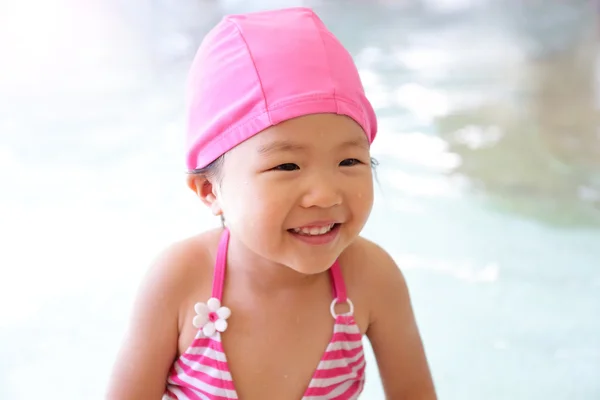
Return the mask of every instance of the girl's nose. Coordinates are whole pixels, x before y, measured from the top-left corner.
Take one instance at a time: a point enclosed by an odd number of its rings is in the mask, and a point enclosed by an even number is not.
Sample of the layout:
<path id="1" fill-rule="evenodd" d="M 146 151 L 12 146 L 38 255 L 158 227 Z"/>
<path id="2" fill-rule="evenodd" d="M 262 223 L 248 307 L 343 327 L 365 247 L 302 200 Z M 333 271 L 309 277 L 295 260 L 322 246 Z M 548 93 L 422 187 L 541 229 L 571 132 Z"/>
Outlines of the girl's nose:
<path id="1" fill-rule="evenodd" d="M 329 174 L 314 174 L 308 181 L 306 185 L 307 189 L 302 199 L 302 206 L 306 208 L 312 207 L 327 208 L 333 207 L 342 203 L 342 195 L 339 186 L 335 181 L 334 177 L 327 175 Z"/>

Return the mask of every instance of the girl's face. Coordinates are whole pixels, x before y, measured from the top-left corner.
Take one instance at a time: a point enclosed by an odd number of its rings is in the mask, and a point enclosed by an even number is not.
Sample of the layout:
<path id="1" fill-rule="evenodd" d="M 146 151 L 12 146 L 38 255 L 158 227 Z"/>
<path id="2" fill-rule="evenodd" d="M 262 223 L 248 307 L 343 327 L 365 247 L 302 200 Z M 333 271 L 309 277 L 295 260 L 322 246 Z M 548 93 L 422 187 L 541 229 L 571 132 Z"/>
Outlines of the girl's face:
<path id="1" fill-rule="evenodd" d="M 301 273 L 312 274 L 326 270 L 349 244 L 359 235 L 370 213 L 373 202 L 373 182 L 368 141 L 361 127 L 353 120 L 347 117 L 333 114 L 315 114 L 292 119 L 267 129 L 249 139 L 227 153 L 222 166 L 221 182 L 213 189 L 215 201 L 224 215 L 233 238 L 258 257 L 287 266 Z"/>

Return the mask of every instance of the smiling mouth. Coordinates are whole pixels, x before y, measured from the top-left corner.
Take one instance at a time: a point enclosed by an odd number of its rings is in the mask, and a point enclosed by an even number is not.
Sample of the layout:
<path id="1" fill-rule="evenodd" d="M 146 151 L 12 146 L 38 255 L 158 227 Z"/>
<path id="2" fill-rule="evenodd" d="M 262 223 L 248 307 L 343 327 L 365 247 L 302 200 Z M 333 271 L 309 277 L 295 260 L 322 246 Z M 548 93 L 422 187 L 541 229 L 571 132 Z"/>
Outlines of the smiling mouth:
<path id="1" fill-rule="evenodd" d="M 338 223 L 334 223 L 332 224 L 320 227 L 306 227 L 289 229 L 290 232 L 300 235 L 305 236 L 319 236 L 324 235 L 339 227 L 341 225 Z"/>

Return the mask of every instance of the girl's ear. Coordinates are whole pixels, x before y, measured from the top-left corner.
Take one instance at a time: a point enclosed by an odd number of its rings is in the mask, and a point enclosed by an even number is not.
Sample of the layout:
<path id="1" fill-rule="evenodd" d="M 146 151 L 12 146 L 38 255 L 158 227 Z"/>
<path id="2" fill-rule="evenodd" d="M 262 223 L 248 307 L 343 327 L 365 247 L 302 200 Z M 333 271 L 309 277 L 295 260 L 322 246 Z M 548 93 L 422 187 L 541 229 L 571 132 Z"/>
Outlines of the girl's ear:
<path id="1" fill-rule="evenodd" d="M 190 189 L 194 191 L 204 204 L 208 206 L 214 215 L 222 215 L 223 213 L 217 194 L 217 186 L 206 177 L 199 175 L 192 175 L 187 178 L 187 183 Z"/>

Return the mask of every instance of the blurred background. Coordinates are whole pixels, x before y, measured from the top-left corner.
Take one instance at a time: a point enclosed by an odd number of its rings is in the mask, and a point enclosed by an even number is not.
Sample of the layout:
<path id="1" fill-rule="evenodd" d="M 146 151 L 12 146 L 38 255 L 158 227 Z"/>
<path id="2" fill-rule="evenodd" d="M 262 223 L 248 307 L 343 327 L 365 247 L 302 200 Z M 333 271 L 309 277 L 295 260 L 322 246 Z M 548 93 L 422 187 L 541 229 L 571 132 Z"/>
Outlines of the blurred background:
<path id="1" fill-rule="evenodd" d="M 405 272 L 440 399 L 600 399 L 600 123 L 599 2 L 588 0 L 352 0 L 293 1 L 277 0 L 131 0 L 81 1 L 0 0 L 0 399 L 101 399 L 127 322 L 133 294 L 149 263 L 167 244 L 219 224 L 185 186 L 183 150 L 183 82 L 191 60 L 204 34 L 226 14 L 304 4 L 313 8 L 354 55 L 382 126 L 372 154 L 380 161 L 375 209 L 363 235 L 385 246 Z M 371 353 L 365 400 L 384 399 Z"/>

